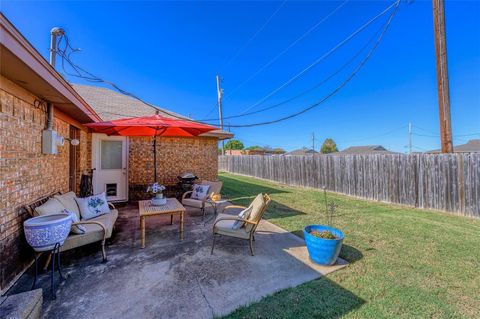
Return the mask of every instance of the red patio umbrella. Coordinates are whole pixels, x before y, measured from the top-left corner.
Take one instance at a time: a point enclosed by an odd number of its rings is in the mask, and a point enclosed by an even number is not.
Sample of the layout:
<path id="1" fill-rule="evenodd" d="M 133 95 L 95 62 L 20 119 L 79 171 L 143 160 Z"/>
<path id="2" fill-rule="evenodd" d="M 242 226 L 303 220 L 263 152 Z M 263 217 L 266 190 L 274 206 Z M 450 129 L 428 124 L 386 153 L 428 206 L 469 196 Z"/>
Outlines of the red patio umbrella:
<path id="1" fill-rule="evenodd" d="M 86 124 L 86 126 L 98 133 L 103 133 L 109 135 L 134 136 L 150 136 L 154 137 L 153 141 L 154 163 L 154 178 L 156 183 L 157 181 L 156 144 L 156 136 L 175 137 L 190 137 L 199 135 L 216 129 L 215 127 L 197 122 L 164 117 L 157 114 L 155 115 L 121 119 L 109 121 Z"/>

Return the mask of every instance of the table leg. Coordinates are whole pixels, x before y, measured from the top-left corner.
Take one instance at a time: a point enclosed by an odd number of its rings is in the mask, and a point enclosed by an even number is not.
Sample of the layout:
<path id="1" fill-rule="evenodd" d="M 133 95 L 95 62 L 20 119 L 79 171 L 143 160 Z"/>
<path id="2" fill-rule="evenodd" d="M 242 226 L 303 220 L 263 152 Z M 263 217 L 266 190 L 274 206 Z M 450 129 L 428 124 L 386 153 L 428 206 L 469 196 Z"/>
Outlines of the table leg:
<path id="1" fill-rule="evenodd" d="M 171 225 L 173 225 L 173 214 L 171 214 Z"/>
<path id="2" fill-rule="evenodd" d="M 141 216 L 140 219 L 140 223 L 141 241 L 141 248 L 145 248 L 145 216 Z"/>
<path id="3" fill-rule="evenodd" d="M 183 240 L 184 238 L 184 212 L 182 211 L 180 215 L 180 240 Z"/>

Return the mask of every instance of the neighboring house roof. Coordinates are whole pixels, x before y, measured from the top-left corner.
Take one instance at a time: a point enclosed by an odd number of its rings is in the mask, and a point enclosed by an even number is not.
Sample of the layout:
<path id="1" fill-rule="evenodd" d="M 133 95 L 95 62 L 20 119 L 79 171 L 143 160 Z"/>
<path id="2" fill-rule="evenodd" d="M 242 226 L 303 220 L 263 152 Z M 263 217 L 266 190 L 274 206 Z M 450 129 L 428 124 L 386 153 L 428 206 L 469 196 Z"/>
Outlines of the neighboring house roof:
<path id="1" fill-rule="evenodd" d="M 0 71 L 1 75 L 32 93 L 39 98 L 51 103 L 59 110 L 81 123 L 100 121 L 99 117 L 94 111 L 71 86 L 45 59 L 28 41 L 3 14 L 0 13 Z"/>
<path id="2" fill-rule="evenodd" d="M 300 149 L 299 149 L 289 152 L 288 152 L 283 155 L 311 155 L 318 154 L 318 152 L 312 149 L 310 149 L 305 147 Z"/>
<path id="3" fill-rule="evenodd" d="M 349 147 L 341 151 L 336 153 L 331 153 L 334 154 L 384 154 L 395 153 L 387 150 L 387 149 L 380 145 L 368 145 L 366 146 L 355 146 Z"/>
<path id="4" fill-rule="evenodd" d="M 114 120 L 123 118 L 144 116 L 153 115 L 158 111 L 160 115 L 171 118 L 179 118 L 188 119 L 187 117 L 156 106 L 150 106 L 134 98 L 117 92 L 107 88 L 85 85 L 73 84 L 74 89 L 92 106 L 102 119 L 104 121 Z M 222 139 L 232 138 L 233 134 L 229 132 L 218 130 L 217 130 L 200 135 L 205 136 L 216 137 Z"/>
<path id="5" fill-rule="evenodd" d="M 473 139 L 471 140 L 470 140 L 465 144 L 454 146 L 454 152 L 457 153 L 467 153 L 480 152 L 480 139 Z M 432 151 L 428 151 L 425 153 L 441 153 L 441 150 L 433 150 Z"/>

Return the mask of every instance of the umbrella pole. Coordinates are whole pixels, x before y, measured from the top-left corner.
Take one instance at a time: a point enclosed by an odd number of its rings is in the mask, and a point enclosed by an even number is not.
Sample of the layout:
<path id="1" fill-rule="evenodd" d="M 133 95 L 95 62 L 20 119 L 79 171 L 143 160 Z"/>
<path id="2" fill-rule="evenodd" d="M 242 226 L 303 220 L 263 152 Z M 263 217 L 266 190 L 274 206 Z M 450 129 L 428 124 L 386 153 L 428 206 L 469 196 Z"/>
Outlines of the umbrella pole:
<path id="1" fill-rule="evenodd" d="M 157 140 L 156 139 L 156 134 L 154 137 L 153 145 L 153 149 L 154 155 L 153 153 L 154 167 L 154 182 L 157 182 L 157 161 L 156 156 L 157 158 L 156 149 L 156 144 Z"/>

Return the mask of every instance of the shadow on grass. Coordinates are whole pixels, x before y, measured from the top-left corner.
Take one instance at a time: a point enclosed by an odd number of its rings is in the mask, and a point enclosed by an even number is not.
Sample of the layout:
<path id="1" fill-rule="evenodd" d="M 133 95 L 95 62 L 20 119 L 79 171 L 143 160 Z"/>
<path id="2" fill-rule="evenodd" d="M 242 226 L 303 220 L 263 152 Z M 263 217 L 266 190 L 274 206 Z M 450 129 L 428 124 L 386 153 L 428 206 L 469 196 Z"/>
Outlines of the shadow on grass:
<path id="1" fill-rule="evenodd" d="M 365 300 L 356 295 L 335 282 L 325 277 L 308 282 L 299 286 L 280 291 L 263 299 L 259 302 L 238 309 L 224 318 L 228 318 L 232 319 L 237 318 L 329 318 L 333 319 L 342 317 L 365 304 Z"/>

